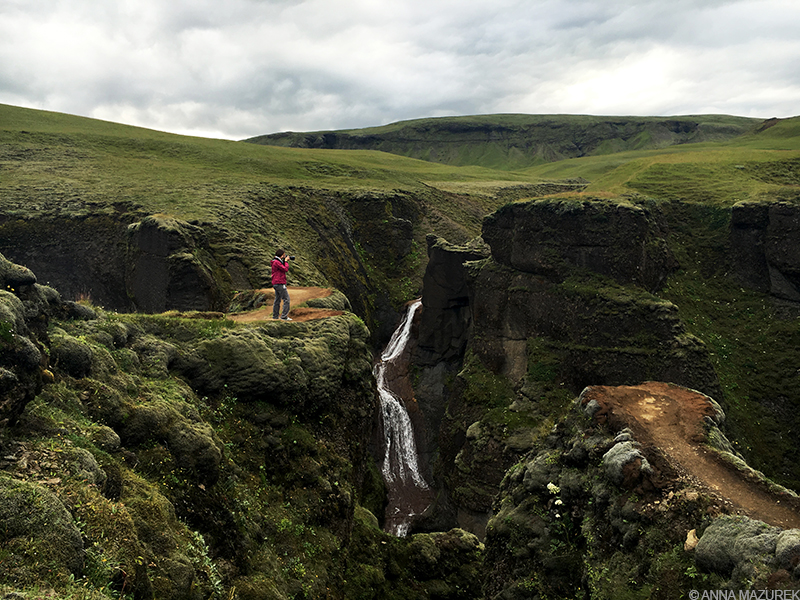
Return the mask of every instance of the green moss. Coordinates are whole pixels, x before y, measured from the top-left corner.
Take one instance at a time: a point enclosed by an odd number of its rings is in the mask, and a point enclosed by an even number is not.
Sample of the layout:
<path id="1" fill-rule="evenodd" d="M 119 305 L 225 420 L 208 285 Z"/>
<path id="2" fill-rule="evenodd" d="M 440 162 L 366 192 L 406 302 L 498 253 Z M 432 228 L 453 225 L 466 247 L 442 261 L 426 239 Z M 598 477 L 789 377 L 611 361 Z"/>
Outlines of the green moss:
<path id="1" fill-rule="evenodd" d="M 63 583 L 72 575 L 80 576 L 84 567 L 84 544 L 74 520 L 63 504 L 54 493 L 41 485 L 0 475 L 0 519 L 3 525 L 0 535 L 0 579 L 16 581 L 23 585 L 29 585 L 35 582 L 45 581 L 52 584 Z"/>
<path id="2" fill-rule="evenodd" d="M 468 352 L 464 360 L 464 366 L 459 375 L 465 382 L 464 398 L 467 403 L 486 408 L 501 408 L 507 406 L 513 401 L 514 391 L 509 381 L 503 376 L 494 374 L 480 362 L 474 353 Z"/>

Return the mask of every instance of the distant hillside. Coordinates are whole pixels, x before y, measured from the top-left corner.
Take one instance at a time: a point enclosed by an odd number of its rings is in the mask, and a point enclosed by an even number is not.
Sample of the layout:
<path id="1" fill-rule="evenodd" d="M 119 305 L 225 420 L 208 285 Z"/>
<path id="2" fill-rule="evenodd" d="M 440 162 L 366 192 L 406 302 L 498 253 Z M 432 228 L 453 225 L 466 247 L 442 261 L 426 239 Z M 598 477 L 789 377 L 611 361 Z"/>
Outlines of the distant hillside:
<path id="1" fill-rule="evenodd" d="M 559 160 L 634 150 L 659 149 L 679 144 L 725 141 L 755 130 L 763 120 L 721 115 L 705 115 L 674 117 L 600 117 L 577 115 L 481 115 L 410 120 L 379 127 L 335 131 L 303 132 L 287 132 L 258 136 L 244 141 L 258 144 L 302 148 L 376 150 L 429 161 L 459 166 L 472 165 L 504 169 L 519 169 Z"/>

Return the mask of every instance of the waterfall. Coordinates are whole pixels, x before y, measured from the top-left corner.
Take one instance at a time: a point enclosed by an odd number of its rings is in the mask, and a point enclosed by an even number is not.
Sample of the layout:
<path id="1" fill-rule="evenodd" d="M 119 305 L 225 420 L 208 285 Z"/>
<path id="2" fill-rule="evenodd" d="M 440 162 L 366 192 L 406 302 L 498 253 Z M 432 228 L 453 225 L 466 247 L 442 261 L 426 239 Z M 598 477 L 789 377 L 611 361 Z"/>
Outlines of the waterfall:
<path id="1" fill-rule="evenodd" d="M 411 420 L 403 400 L 397 392 L 390 387 L 388 374 L 396 374 L 404 367 L 399 363 L 409 339 L 411 327 L 415 313 L 421 306 L 421 299 L 410 304 L 403 319 L 373 370 L 376 379 L 381 409 L 385 449 L 381 469 L 388 488 L 389 503 L 386 512 L 386 530 L 396 535 L 404 537 L 410 526 L 411 518 L 425 509 L 430 504 L 433 494 L 420 472 L 415 438 Z"/>

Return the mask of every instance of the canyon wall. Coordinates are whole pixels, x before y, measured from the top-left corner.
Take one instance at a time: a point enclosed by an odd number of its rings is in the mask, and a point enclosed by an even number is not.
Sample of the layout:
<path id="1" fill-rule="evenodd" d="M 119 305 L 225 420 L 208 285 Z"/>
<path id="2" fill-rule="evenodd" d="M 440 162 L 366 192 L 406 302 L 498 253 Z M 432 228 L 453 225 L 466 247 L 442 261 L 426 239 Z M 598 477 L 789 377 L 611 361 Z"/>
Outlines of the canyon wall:
<path id="1" fill-rule="evenodd" d="M 667 245 L 668 227 L 655 205 L 605 201 L 541 200 L 509 205 L 484 219 L 483 238 L 492 250 L 488 257 L 473 249 L 449 245 L 440 240 L 431 243 L 416 359 L 419 370 L 418 396 L 435 431 L 427 434 L 439 444 L 429 451 L 438 483 L 444 491 L 441 500 L 419 524 L 423 528 L 450 521 L 481 535 L 505 470 L 547 433 L 544 429 L 587 384 L 618 385 L 654 380 L 674 382 L 719 397 L 720 386 L 703 342 L 687 332 L 675 305 L 653 295 L 678 265 Z"/>

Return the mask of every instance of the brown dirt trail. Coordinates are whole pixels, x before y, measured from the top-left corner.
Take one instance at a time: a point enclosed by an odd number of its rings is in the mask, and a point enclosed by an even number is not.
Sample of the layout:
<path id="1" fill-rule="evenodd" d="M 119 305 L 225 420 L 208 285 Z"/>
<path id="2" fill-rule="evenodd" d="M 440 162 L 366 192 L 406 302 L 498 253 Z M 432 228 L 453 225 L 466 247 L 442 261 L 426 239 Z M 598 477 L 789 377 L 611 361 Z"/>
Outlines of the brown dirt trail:
<path id="1" fill-rule="evenodd" d="M 331 288 L 311 287 L 288 287 L 290 298 L 291 306 L 295 306 L 313 298 L 324 298 L 332 294 Z M 333 316 L 342 315 L 344 311 L 304 307 L 290 309 L 289 317 L 294 321 L 301 322 Z M 272 320 L 272 303 L 270 299 L 264 307 L 253 311 L 228 315 L 231 320 L 241 323 L 245 323 L 268 320 Z M 263 293 L 270 298 L 274 298 L 274 290 L 270 288 L 255 291 Z"/>
<path id="2" fill-rule="evenodd" d="M 594 398 L 600 405 L 599 417 L 630 428 L 637 440 L 644 446 L 651 444 L 660 450 L 672 467 L 684 477 L 722 499 L 738 513 L 784 528 L 800 528 L 800 511 L 791 497 L 770 492 L 763 484 L 749 479 L 704 443 L 704 417 L 715 412 L 706 397 L 698 392 L 666 383 L 648 382 L 637 386 L 592 386 L 584 396 L 584 403 Z"/>

